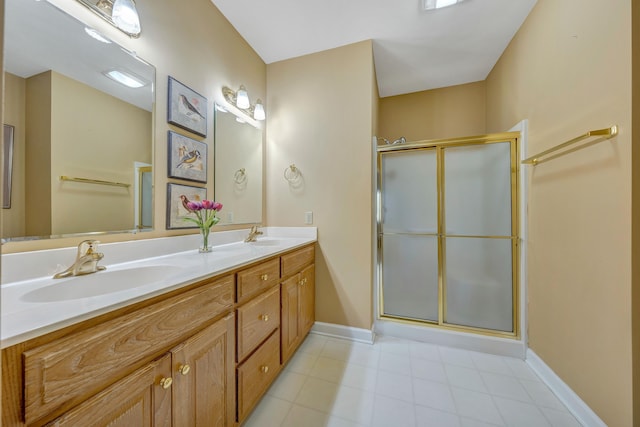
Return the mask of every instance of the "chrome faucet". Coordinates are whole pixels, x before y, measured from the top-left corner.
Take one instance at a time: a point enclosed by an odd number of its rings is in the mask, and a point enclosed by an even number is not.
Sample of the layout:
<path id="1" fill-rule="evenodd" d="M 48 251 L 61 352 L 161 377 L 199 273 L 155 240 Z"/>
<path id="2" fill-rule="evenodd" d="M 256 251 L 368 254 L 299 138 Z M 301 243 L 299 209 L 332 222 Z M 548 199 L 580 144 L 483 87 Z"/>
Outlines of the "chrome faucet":
<path id="1" fill-rule="evenodd" d="M 251 227 L 249 234 L 245 239 L 244 242 L 255 242 L 258 235 L 262 235 L 264 233 L 263 232 L 258 230 L 258 227 L 259 226 L 255 225 Z"/>
<path id="2" fill-rule="evenodd" d="M 62 278 L 70 276 L 75 276 L 93 273 L 106 269 L 106 267 L 96 265 L 104 257 L 103 253 L 96 252 L 98 241 L 96 240 L 86 240 L 81 242 L 78 246 L 77 254 L 75 262 L 65 270 L 54 275 L 54 279 Z"/>

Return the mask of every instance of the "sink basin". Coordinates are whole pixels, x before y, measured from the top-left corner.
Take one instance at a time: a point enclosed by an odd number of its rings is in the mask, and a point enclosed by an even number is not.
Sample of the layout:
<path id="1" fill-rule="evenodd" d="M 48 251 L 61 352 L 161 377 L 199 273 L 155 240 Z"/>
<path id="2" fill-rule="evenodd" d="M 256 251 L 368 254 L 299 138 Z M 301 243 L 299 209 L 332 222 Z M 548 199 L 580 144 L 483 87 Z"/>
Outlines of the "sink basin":
<path id="1" fill-rule="evenodd" d="M 49 302 L 71 300 L 105 295 L 137 287 L 149 283 L 165 279 L 179 271 L 180 267 L 164 265 L 156 265 L 117 270 L 106 270 L 91 274 L 64 279 L 55 280 L 53 284 L 34 290 L 25 294 L 22 299 L 29 302 Z"/>

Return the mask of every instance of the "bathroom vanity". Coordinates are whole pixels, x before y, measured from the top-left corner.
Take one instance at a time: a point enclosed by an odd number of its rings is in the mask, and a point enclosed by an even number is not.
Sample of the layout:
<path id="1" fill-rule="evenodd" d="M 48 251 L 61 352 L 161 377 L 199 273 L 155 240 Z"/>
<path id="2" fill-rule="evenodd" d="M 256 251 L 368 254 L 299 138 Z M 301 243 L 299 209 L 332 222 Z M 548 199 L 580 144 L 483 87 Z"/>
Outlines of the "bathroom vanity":
<path id="1" fill-rule="evenodd" d="M 129 269 L 148 267 L 149 262 L 161 265 L 161 261 L 198 266 L 187 270 L 196 280 L 190 279 L 132 298 L 129 291 L 118 291 L 126 300 L 81 316 L 86 318 L 77 322 L 69 319 L 9 337 L 3 327 L 2 381 L 3 393 L 2 426 L 40 425 L 75 426 L 83 425 L 226 426 L 238 425 L 244 421 L 309 331 L 314 321 L 314 273 L 315 237 L 309 238 L 265 238 L 253 244 L 235 243 L 221 246 L 216 255 L 187 251 L 164 257 L 140 261 Z M 40 311 L 57 311 L 55 301 L 48 303 L 22 302 L 41 305 Z M 75 305 L 91 305 L 90 299 L 107 299 L 106 295 L 76 299 Z M 11 284 L 2 294 L 15 299 L 17 284 Z M 236 254 L 226 261 L 221 260 L 225 250 Z M 32 289 L 21 295 L 33 295 L 36 290 Z M 240 252 L 244 252 L 244 261 L 238 261 Z M 65 283 L 63 278 L 59 283 L 45 286 L 59 286 Z M 10 318 L 3 314 L 3 323 Z"/>

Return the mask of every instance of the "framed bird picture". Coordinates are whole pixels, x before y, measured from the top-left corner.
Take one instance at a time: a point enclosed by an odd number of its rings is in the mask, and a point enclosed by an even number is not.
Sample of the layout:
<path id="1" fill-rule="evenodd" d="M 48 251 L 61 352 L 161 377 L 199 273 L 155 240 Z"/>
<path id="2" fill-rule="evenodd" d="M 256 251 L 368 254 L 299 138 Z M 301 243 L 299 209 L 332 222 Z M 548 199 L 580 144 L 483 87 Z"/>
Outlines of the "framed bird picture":
<path id="1" fill-rule="evenodd" d="M 206 199 L 208 189 L 204 188 L 172 183 L 167 183 L 167 202 L 166 229 L 174 229 L 197 228 L 197 225 L 190 221 L 186 221 L 184 218 L 196 218 L 195 214 L 186 209 L 185 204 L 189 201 L 201 201 Z"/>
<path id="2" fill-rule="evenodd" d="M 203 183 L 207 183 L 207 144 L 203 142 L 192 139 L 168 130 L 168 176 L 171 178 L 176 178 Z"/>
<path id="3" fill-rule="evenodd" d="M 169 76 L 168 81 L 168 122 L 174 125 L 187 130 L 203 137 L 206 137 L 207 131 L 207 99 L 180 82 Z"/>

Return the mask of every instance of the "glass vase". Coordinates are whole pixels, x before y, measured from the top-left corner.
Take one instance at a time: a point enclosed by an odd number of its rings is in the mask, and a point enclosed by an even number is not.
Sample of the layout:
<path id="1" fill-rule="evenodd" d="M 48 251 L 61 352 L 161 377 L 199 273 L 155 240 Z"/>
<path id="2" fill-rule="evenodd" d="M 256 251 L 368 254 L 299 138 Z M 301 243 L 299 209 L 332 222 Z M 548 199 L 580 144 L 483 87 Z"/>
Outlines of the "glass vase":
<path id="1" fill-rule="evenodd" d="M 202 253 L 207 253 L 212 251 L 212 247 L 209 244 L 209 240 L 210 228 L 200 228 L 201 240 L 201 244 L 199 248 L 199 252 Z"/>

